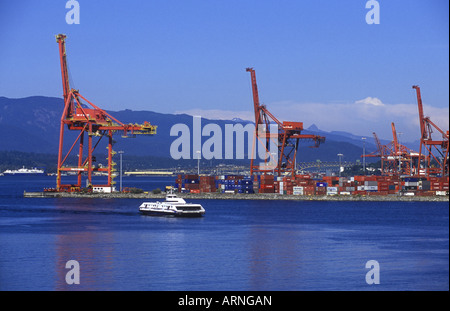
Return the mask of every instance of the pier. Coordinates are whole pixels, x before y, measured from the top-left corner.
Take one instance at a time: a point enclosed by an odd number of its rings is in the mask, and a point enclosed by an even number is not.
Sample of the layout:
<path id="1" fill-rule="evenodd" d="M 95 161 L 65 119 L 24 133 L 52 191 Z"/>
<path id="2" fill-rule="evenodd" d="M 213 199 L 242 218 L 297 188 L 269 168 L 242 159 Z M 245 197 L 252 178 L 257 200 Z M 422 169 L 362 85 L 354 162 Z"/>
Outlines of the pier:
<path id="1" fill-rule="evenodd" d="M 187 199 L 194 199 L 235 200 L 279 200 L 302 201 L 400 201 L 449 202 L 449 196 L 426 196 L 390 195 L 288 195 L 273 193 L 255 193 L 251 194 L 239 193 L 235 194 L 211 192 L 209 193 L 177 193 L 179 197 Z M 164 192 L 159 194 L 147 193 L 139 193 L 139 194 L 115 192 L 111 193 L 86 193 L 64 192 L 28 192 L 24 191 L 24 198 L 91 198 L 114 199 L 164 199 L 166 195 Z"/>

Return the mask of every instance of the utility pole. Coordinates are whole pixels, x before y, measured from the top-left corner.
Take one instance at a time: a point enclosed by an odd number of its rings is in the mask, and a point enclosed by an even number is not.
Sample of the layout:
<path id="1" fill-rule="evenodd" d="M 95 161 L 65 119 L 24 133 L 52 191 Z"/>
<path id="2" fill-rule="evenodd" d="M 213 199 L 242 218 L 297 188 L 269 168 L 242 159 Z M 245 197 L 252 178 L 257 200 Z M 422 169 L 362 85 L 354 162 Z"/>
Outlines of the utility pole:
<path id="1" fill-rule="evenodd" d="M 201 153 L 199 150 L 195 152 L 197 153 L 198 165 L 197 165 L 198 167 L 198 175 L 200 175 L 200 159 Z"/>
<path id="2" fill-rule="evenodd" d="M 118 151 L 118 152 L 120 156 L 120 191 L 121 193 L 123 188 L 122 187 L 122 154 L 125 152 L 123 151 Z"/>
<path id="3" fill-rule="evenodd" d="M 402 171 L 401 169 L 402 165 L 401 158 L 402 155 L 400 154 L 396 155 L 398 156 L 399 163 L 398 164 L 398 171 L 399 175 L 400 175 Z M 398 134 L 398 143 L 400 147 L 401 144 L 401 136 L 403 133 L 401 132 L 396 133 Z"/>
<path id="4" fill-rule="evenodd" d="M 366 166 L 365 159 L 365 145 L 366 137 L 362 137 L 363 143 L 363 173 L 364 177 L 366 175 L 366 171 L 365 166 Z"/>
<path id="5" fill-rule="evenodd" d="M 339 177 L 341 177 L 341 166 L 342 168 L 341 161 L 343 156 L 344 155 L 340 153 L 336 155 L 339 157 Z"/>

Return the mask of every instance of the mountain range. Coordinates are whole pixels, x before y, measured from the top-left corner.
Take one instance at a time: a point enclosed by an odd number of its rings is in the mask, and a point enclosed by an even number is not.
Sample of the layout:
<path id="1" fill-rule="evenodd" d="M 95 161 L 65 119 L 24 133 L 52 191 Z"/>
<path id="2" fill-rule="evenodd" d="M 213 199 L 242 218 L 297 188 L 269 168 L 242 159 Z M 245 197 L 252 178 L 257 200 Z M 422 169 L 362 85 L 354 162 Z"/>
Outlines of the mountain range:
<path id="1" fill-rule="evenodd" d="M 15 151 L 52 154 L 57 154 L 59 141 L 60 121 L 63 108 L 63 102 L 62 98 L 35 96 L 16 99 L 0 97 L 0 127 L 1 137 L 0 151 Z M 193 122 L 193 117 L 186 114 L 166 114 L 149 111 L 135 111 L 127 109 L 119 111 L 106 111 L 123 123 L 142 123 L 146 121 L 158 126 L 156 135 L 150 137 L 122 138 L 119 134 L 115 136 L 114 150 L 124 150 L 127 155 L 141 156 L 170 157 L 170 146 L 177 137 L 170 135 L 170 130 L 174 124 L 186 124 L 192 132 Z M 337 131 L 328 132 L 320 130 L 317 126 L 313 125 L 301 132 L 305 134 L 314 134 L 326 137 L 326 142 L 318 148 L 309 148 L 301 143 L 297 161 L 304 162 L 320 160 L 325 161 L 338 161 L 338 153 L 344 154 L 343 160 L 354 162 L 361 159 L 363 151 L 363 143 L 362 136 L 350 133 Z M 202 126 L 211 123 L 218 124 L 224 132 L 225 124 L 235 124 L 240 123 L 244 125 L 250 122 L 236 118 L 232 120 L 214 120 L 202 119 Z M 79 132 L 65 130 L 65 149 L 69 148 Z M 368 138 L 365 143 L 366 155 L 377 149 L 372 138 Z M 105 149 L 97 148 L 98 152 L 102 150 L 106 153 Z M 390 142 L 381 140 L 381 143 L 385 144 Z M 202 137 L 204 142 L 209 137 Z"/>

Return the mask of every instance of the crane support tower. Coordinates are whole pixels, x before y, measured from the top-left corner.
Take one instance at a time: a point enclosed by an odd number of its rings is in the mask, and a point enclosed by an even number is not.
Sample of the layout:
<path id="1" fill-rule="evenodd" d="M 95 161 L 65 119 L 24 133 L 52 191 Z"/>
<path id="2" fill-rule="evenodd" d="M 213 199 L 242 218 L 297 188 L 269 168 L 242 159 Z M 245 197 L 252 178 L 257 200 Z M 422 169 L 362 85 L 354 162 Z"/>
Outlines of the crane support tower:
<path id="1" fill-rule="evenodd" d="M 442 130 L 427 117 L 424 114 L 420 89 L 420 87 L 416 85 L 411 87 L 416 90 L 416 93 L 418 105 L 420 128 L 421 135 L 420 136 L 420 143 L 419 156 L 422 160 L 422 156 L 424 156 L 423 161 L 421 161 L 421 167 L 418 175 L 427 177 L 438 176 L 449 176 L 449 129 L 445 132 Z M 439 136 L 439 139 L 435 139 L 431 136 L 436 131 Z"/>
<path id="2" fill-rule="evenodd" d="M 314 135 L 310 135 L 300 134 L 303 130 L 303 122 L 280 121 L 268 110 L 266 106 L 260 104 L 255 71 L 253 68 L 246 68 L 246 72 L 250 72 L 255 116 L 255 131 L 250 168 L 251 176 L 255 173 L 266 174 L 277 172 L 278 176 L 285 175 L 289 175 L 295 178 L 296 172 L 296 160 L 300 140 L 309 140 L 315 144 L 311 147 L 316 147 L 325 142 L 325 137 Z M 260 143 L 259 147 L 265 148 L 265 162 L 269 159 L 271 163 L 275 163 L 271 166 L 267 166 L 255 163 L 254 155 L 256 151 L 257 141 Z M 278 149 L 278 158 L 274 159 L 270 151 L 271 140 L 276 142 Z M 270 133 L 270 123 L 276 123 L 279 132 L 274 133 Z M 259 131 L 260 127 L 264 127 L 265 131 Z"/>
<path id="3" fill-rule="evenodd" d="M 64 108 L 61 118 L 57 170 L 56 192 L 74 192 L 82 190 L 82 174 L 87 174 L 87 189 L 92 189 L 98 187 L 112 191 L 114 183 L 113 179 L 115 170 L 114 167 L 113 157 L 116 152 L 113 151 L 113 134 L 121 132 L 123 137 L 134 137 L 138 134 L 145 135 L 155 135 L 157 126 L 144 121 L 144 124 L 125 124 L 116 119 L 105 111 L 95 105 L 80 94 L 78 90 L 70 88 L 69 82 L 65 43 L 66 35 L 62 34 L 57 34 L 56 38 L 59 48 L 61 71 L 63 88 Z M 107 165 L 95 165 L 96 160 L 93 153 L 103 137 L 107 140 Z M 78 131 L 79 133 L 75 140 L 65 155 L 63 156 L 64 135 L 66 127 L 72 131 Z M 77 175 L 77 184 L 62 184 L 61 179 L 61 174 L 70 172 Z M 93 180 L 92 178 L 95 171 L 102 175 L 107 175 L 107 183 L 99 185 L 93 185 Z M 68 165 L 66 163 L 70 154 L 74 149 L 78 151 L 77 165 Z M 87 147 L 85 140 L 87 135 Z"/>

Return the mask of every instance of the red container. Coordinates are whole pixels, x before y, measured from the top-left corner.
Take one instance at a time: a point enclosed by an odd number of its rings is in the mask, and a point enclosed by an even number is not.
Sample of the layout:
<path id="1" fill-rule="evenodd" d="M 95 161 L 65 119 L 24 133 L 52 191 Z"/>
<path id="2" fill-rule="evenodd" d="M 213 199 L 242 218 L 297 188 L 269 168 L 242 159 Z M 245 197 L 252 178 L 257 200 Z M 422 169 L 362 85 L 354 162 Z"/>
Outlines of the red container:
<path id="1" fill-rule="evenodd" d="M 274 189 L 272 188 L 261 188 L 259 191 L 259 193 L 274 193 Z"/>
<path id="2" fill-rule="evenodd" d="M 185 188 L 188 189 L 193 190 L 191 189 L 198 190 L 200 189 L 200 185 L 198 184 L 185 184 Z"/>
<path id="3" fill-rule="evenodd" d="M 314 187 L 305 187 L 303 191 L 303 194 L 306 195 L 315 195 Z"/>
<path id="4" fill-rule="evenodd" d="M 260 187 L 260 189 L 272 189 L 274 188 L 274 184 L 261 184 Z"/>

